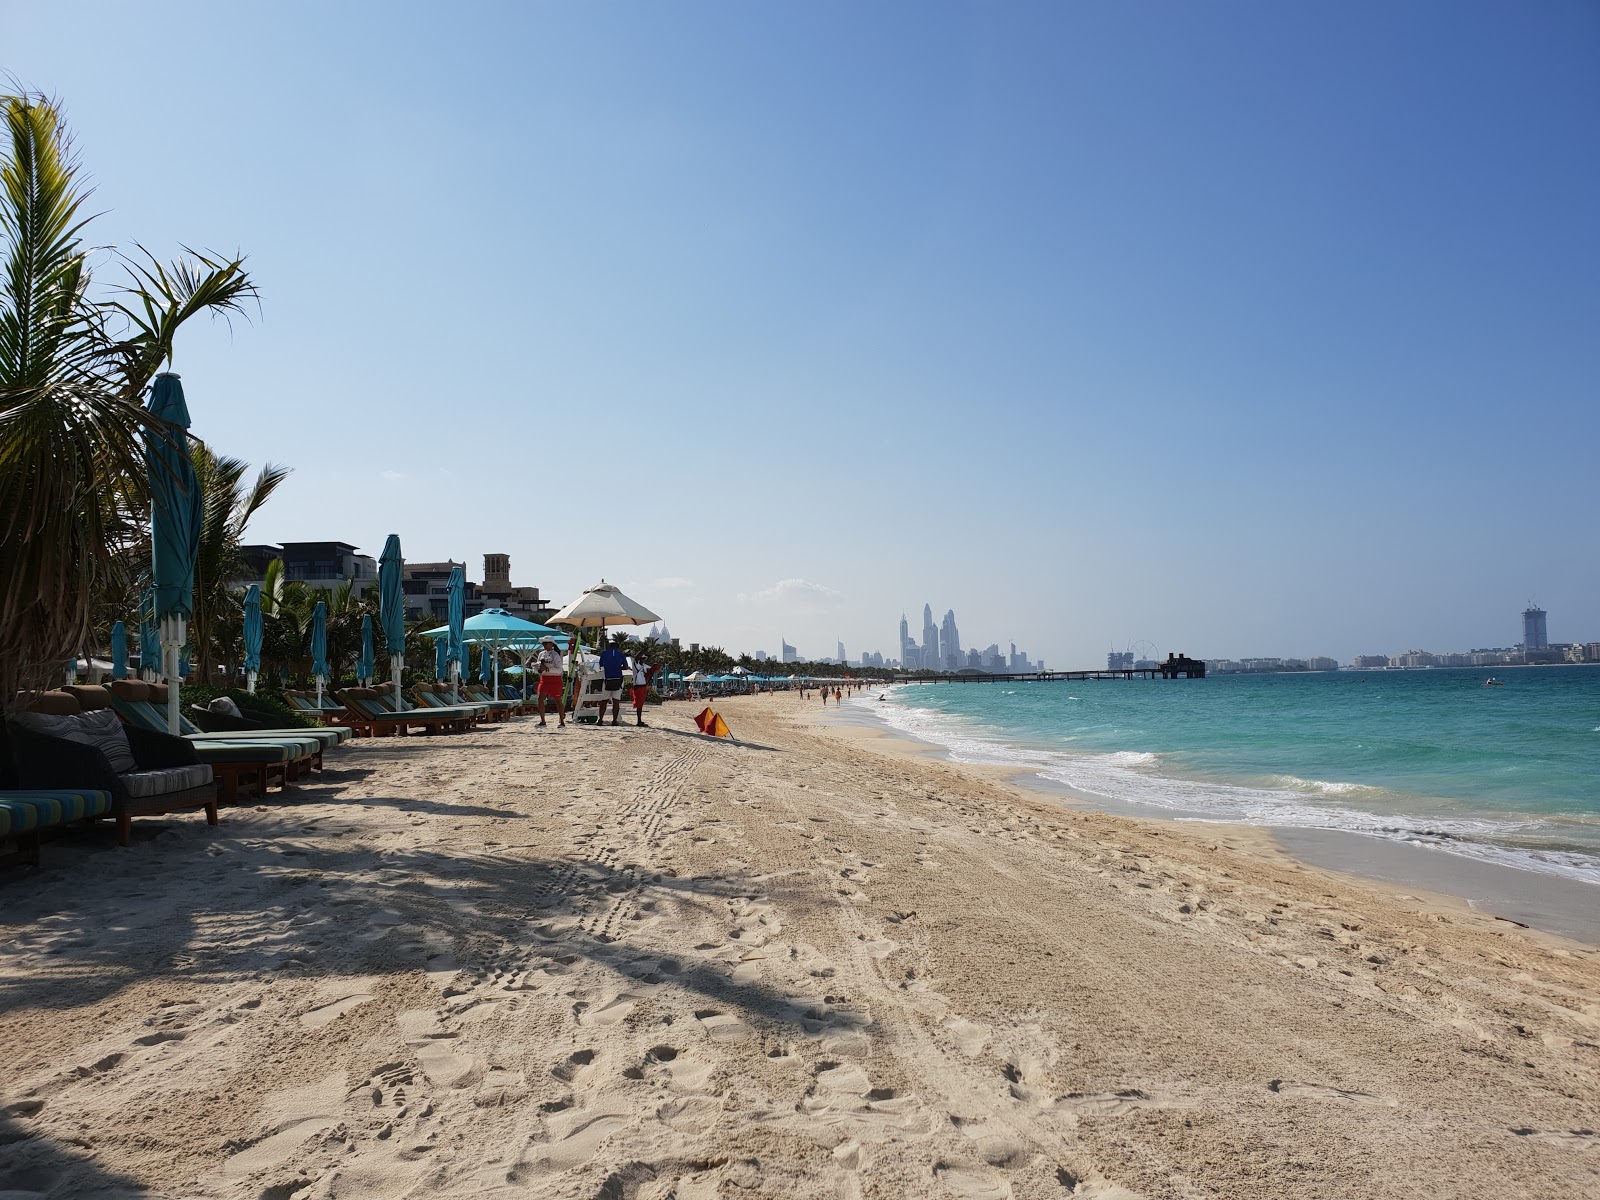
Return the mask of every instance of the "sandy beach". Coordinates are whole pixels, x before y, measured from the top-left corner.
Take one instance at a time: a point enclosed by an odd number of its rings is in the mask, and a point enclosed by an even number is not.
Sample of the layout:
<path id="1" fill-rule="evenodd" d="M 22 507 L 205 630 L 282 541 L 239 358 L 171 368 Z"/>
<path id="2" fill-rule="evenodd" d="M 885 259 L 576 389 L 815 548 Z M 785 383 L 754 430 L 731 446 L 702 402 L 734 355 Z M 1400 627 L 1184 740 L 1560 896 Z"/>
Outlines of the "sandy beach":
<path id="1" fill-rule="evenodd" d="M 818 706 L 772 695 L 719 702 L 738 742 L 699 738 L 687 704 L 651 711 L 654 728 L 539 730 L 528 721 L 454 737 L 362 740 L 338 751 L 320 779 L 262 804 L 228 809 L 217 829 L 192 819 L 146 820 L 127 851 L 100 833 L 47 843 L 43 871 L 0 876 L 5 941 L 0 964 L 0 1196 L 321 1198 L 528 1195 L 604 1200 L 729 1197 L 1273 1197 L 1576 1197 L 1600 1194 L 1600 952 L 1432 897 L 1298 863 L 1259 829 L 1179 826 L 1075 809 L 987 771 L 936 760 L 869 730 L 820 724 Z"/>

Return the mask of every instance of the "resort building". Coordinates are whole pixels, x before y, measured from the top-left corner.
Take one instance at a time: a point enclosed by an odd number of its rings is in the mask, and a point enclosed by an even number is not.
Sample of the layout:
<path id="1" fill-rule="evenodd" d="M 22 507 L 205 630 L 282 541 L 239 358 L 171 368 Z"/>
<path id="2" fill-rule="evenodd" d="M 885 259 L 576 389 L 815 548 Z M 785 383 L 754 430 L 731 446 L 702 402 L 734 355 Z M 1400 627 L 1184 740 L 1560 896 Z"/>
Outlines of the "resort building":
<path id="1" fill-rule="evenodd" d="M 358 553 L 358 546 L 335 541 L 285 542 L 281 544 L 254 544 L 241 546 L 241 554 L 248 566 L 248 578 L 237 581 L 244 584 L 261 583 L 272 560 L 282 561 L 284 581 L 300 582 L 332 590 L 348 581 L 357 596 L 376 583 L 378 565 L 373 557 Z"/>

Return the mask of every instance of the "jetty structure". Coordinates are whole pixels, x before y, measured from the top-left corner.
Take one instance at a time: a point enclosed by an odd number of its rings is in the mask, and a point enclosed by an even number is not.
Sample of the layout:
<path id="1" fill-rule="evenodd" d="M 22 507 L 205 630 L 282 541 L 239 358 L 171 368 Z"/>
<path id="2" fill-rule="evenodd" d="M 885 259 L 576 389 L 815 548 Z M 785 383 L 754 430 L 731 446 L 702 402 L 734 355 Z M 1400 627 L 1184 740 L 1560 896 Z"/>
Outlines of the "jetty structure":
<path id="1" fill-rule="evenodd" d="M 896 683 L 960 683 L 1035 682 L 1150 679 L 1204 679 L 1206 672 L 1206 661 L 1179 654 L 1169 654 L 1168 658 L 1153 666 L 1022 673 L 992 673 L 969 669 L 951 672 L 900 672 L 893 677 Z"/>

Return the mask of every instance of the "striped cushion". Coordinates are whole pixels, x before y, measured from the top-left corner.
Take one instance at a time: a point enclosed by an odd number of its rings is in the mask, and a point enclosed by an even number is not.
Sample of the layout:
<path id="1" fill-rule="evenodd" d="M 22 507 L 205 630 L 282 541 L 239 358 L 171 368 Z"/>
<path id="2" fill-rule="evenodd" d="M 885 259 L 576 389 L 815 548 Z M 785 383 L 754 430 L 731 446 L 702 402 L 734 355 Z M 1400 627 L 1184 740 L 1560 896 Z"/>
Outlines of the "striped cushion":
<path id="1" fill-rule="evenodd" d="M 114 798 L 108 792 L 92 790 L 53 790 L 49 791 L 14 791 L 0 792 L 0 838 L 110 813 Z"/>
<path id="2" fill-rule="evenodd" d="M 16 715 L 15 720 L 25 728 L 34 732 L 91 746 L 101 751 L 113 771 L 119 773 L 137 769 L 137 764 L 122 725 L 115 714 L 107 709 L 71 715 L 60 715 L 25 711 Z"/>
<path id="3" fill-rule="evenodd" d="M 204 763 L 185 766 L 128 773 L 119 776 L 130 797 L 139 798 L 148 798 L 171 794 L 212 783 L 212 768 Z"/>

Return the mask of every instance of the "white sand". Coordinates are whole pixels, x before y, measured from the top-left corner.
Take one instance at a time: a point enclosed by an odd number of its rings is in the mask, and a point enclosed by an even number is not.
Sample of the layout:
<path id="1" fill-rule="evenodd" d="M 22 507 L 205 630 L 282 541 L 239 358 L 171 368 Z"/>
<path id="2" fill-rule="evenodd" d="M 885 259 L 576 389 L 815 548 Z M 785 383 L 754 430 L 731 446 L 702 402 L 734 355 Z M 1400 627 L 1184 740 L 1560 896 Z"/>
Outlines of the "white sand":
<path id="1" fill-rule="evenodd" d="M 1293 863 L 1251 830 L 1199 831 L 1069 810 L 977 772 L 919 758 L 860 731 L 810 728 L 793 697 L 757 697 L 721 705 L 743 745 L 692 736 L 686 706 L 651 714 L 661 729 L 543 732 L 526 725 L 459 736 L 358 742 L 322 781 L 257 807 L 227 810 L 217 830 L 184 818 L 151 823 L 126 852 L 95 836 L 45 846 L 46 871 L 0 881 L 5 938 L 0 961 L 0 1196 L 349 1197 L 524 1195 L 609 1200 L 713 1197 L 1579 1197 L 1600 1192 L 1600 955 L 1586 947 Z"/>

